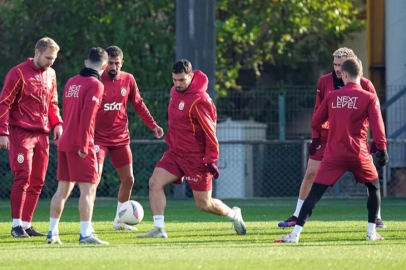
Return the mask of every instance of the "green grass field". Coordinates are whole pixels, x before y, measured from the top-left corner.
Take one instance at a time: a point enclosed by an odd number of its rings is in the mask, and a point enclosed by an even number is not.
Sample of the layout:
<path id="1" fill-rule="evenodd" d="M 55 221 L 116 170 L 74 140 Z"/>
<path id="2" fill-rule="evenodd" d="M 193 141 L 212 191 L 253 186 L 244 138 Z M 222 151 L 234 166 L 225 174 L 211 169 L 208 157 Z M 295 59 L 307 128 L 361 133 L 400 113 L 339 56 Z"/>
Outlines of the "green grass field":
<path id="1" fill-rule="evenodd" d="M 112 222 L 116 208 L 116 200 L 97 199 L 94 216 L 94 227 L 100 238 L 110 242 L 110 246 L 78 246 L 79 221 L 76 198 L 68 202 L 60 224 L 61 240 L 65 243 L 61 246 L 47 245 L 44 238 L 15 239 L 10 236 L 11 221 L 8 201 L 0 201 L 0 269 L 155 269 L 280 269 L 285 268 L 310 269 L 406 269 L 406 199 L 383 199 L 382 216 L 388 228 L 379 230 L 385 241 L 371 243 L 365 241 L 367 212 L 365 199 L 323 199 L 316 208 L 313 216 L 304 228 L 299 244 L 273 244 L 274 239 L 284 234 L 289 233 L 290 229 L 281 230 L 276 223 L 291 214 L 295 207 L 296 199 L 286 199 L 240 200 L 224 201 L 231 206 L 240 206 L 248 228 L 247 235 L 243 236 L 236 235 L 229 222 L 224 218 L 199 212 L 192 201 L 169 200 L 165 218 L 169 239 L 136 239 L 135 236 L 148 230 L 153 226 L 148 200 L 139 200 L 146 211 L 144 221 L 138 225 L 139 232 L 121 232 L 112 230 Z M 49 212 L 49 200 L 44 200 L 39 203 L 35 216 L 35 227 L 44 233 L 48 230 Z"/>

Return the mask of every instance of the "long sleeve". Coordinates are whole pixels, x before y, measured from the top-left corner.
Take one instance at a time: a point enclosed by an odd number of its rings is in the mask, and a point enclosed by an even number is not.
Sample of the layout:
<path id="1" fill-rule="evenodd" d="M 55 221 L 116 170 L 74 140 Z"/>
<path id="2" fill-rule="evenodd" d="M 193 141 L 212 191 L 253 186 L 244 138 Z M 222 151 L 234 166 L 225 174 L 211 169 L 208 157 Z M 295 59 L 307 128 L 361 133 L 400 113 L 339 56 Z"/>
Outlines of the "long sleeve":
<path id="1" fill-rule="evenodd" d="M 312 118 L 311 125 L 312 129 L 316 130 L 320 130 L 322 126 L 328 119 L 328 97 L 322 101 L 322 102 L 315 113 Z"/>
<path id="2" fill-rule="evenodd" d="M 52 89 L 50 93 L 50 102 L 49 106 L 48 115 L 52 130 L 56 125 L 60 124 L 63 124 L 63 122 L 58 105 L 58 98 L 57 89 L 56 76 L 52 84 L 53 85 Z"/>
<path id="3" fill-rule="evenodd" d="M 376 95 L 376 91 L 374 87 L 374 86 L 371 81 L 368 80 L 367 87 L 366 91 L 367 89 L 367 91 Z"/>
<path id="4" fill-rule="evenodd" d="M 156 127 L 157 127 L 157 124 L 154 119 L 152 115 L 151 115 L 140 94 L 140 92 L 136 83 L 134 79 L 131 84 L 131 87 L 129 95 L 129 100 L 133 107 L 135 112 L 139 115 L 141 119 L 148 128 L 152 130 Z"/>
<path id="5" fill-rule="evenodd" d="M 12 106 L 17 95 L 20 91 L 24 83 L 22 76 L 21 70 L 17 68 L 14 68 L 7 74 L 5 80 L 4 84 L 3 89 L 0 96 L 0 135 L 9 135 L 8 124 L 9 126 L 9 112 Z"/>
<path id="6" fill-rule="evenodd" d="M 370 102 L 370 103 L 368 107 L 368 113 L 369 123 L 373 136 L 373 141 L 376 145 L 379 150 L 381 150 L 386 149 L 387 145 L 384 125 L 382 117 L 380 110 L 380 104 L 378 98 L 375 96 Z"/>
<path id="7" fill-rule="evenodd" d="M 80 145 L 80 151 L 83 153 L 88 154 L 89 142 L 93 136 L 92 132 L 94 132 L 94 124 L 92 125 L 95 121 L 96 115 L 101 102 L 102 96 L 104 89 L 103 83 L 98 83 L 91 86 L 86 94 L 85 94 L 83 107 L 81 111 L 79 132 L 80 140 L 79 139 Z"/>
<path id="8" fill-rule="evenodd" d="M 314 108 L 313 115 L 315 115 L 322 102 L 324 98 L 324 94 L 322 90 L 321 89 L 321 81 L 319 80 L 317 87 L 316 99 Z M 319 129 L 316 129 L 312 128 L 312 138 L 318 138 L 320 137 L 320 133 L 321 125 Z"/>
<path id="9" fill-rule="evenodd" d="M 196 117 L 205 135 L 205 152 L 204 163 L 210 163 L 217 162 L 219 158 L 219 145 L 216 134 L 216 126 L 217 116 L 216 109 L 212 100 L 208 101 L 201 101 L 196 104 L 194 108 L 195 110 Z"/>

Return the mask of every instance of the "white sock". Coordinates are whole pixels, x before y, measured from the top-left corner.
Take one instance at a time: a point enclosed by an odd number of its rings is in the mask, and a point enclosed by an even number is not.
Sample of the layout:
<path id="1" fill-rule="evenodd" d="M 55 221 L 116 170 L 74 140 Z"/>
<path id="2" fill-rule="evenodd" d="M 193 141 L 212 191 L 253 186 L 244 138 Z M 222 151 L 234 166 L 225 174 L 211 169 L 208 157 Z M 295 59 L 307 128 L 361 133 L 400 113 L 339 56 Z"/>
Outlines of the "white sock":
<path id="1" fill-rule="evenodd" d="M 153 218 L 154 222 L 154 226 L 160 228 L 164 228 L 164 215 L 154 215 Z"/>
<path id="2" fill-rule="evenodd" d="M 292 234 L 297 234 L 298 236 L 301 232 L 303 228 L 302 226 L 296 225 L 295 224 L 294 230 L 293 228 Z"/>
<path id="3" fill-rule="evenodd" d="M 381 216 L 381 209 L 379 206 L 378 210 L 377 219 L 382 219 Z"/>
<path id="4" fill-rule="evenodd" d="M 60 219 L 54 218 L 50 218 L 50 222 L 49 231 L 51 231 L 53 235 L 58 234 L 59 234 L 59 223 Z"/>
<path id="5" fill-rule="evenodd" d="M 13 228 L 18 226 L 22 226 L 22 220 L 20 219 L 13 219 L 12 228 L 13 226 Z"/>
<path id="6" fill-rule="evenodd" d="M 80 234 L 84 237 L 89 237 L 92 232 L 92 228 L 91 221 L 81 221 L 80 224 Z"/>
<path id="7" fill-rule="evenodd" d="M 119 215 L 119 210 L 121 206 L 123 203 L 119 202 L 118 201 L 117 207 L 115 221 L 119 221 L 120 220 Z"/>
<path id="8" fill-rule="evenodd" d="M 370 234 L 375 234 L 376 232 L 376 223 L 368 223 L 367 233 Z"/>
<path id="9" fill-rule="evenodd" d="M 232 209 L 230 209 L 229 214 L 228 212 L 227 217 L 230 219 L 228 220 L 234 221 L 236 217 L 236 214 L 234 210 Z"/>
<path id="10" fill-rule="evenodd" d="M 301 209 L 304 202 L 304 200 L 298 199 L 296 209 L 293 215 L 296 217 L 298 217 Z"/>
<path id="11" fill-rule="evenodd" d="M 25 230 L 31 227 L 31 222 L 23 221 L 22 222 L 22 226 L 24 230 Z"/>

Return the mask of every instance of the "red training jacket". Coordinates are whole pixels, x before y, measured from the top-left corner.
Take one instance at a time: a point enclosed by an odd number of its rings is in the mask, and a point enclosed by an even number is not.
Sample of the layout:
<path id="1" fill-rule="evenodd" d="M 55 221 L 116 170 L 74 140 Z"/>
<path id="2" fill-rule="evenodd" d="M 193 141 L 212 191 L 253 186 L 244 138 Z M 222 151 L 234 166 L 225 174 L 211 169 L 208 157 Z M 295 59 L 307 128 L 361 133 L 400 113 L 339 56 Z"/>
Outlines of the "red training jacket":
<path id="1" fill-rule="evenodd" d="M 64 89 L 63 98 L 63 115 L 65 120 L 64 131 L 59 141 L 58 147 L 58 151 L 71 152 L 77 153 L 79 150 L 83 153 L 88 154 L 89 149 L 94 148 L 94 134 L 96 115 L 102 98 L 104 86 L 96 77 L 90 76 L 88 77 L 77 75 L 70 79 L 69 79 Z"/>
<path id="2" fill-rule="evenodd" d="M 157 125 L 144 102 L 141 95 L 133 75 L 121 71 L 115 79 L 110 78 L 107 73 L 103 72 L 101 80 L 104 85 L 104 92 L 101 104 L 98 111 L 96 120 L 95 141 L 96 145 L 110 146 L 125 145 L 129 144 L 130 140 L 128 125 L 127 106 L 127 101 L 130 101 L 135 111 L 146 125 L 152 130 L 157 126 Z"/>
<path id="3" fill-rule="evenodd" d="M 216 108 L 211 98 L 207 93 L 208 83 L 208 78 L 204 73 L 198 70 L 194 72 L 194 77 L 188 89 L 184 92 L 177 92 L 173 86 L 170 93 L 170 100 L 168 109 L 169 125 L 168 131 L 165 138 L 170 150 L 177 154 L 185 157 L 190 156 L 202 156 L 202 162 L 207 163 L 212 163 L 218 161 L 219 155 L 219 146 L 216 134 L 216 125 L 217 117 Z"/>
<path id="4" fill-rule="evenodd" d="M 380 109 L 379 101 L 376 95 L 365 91 L 360 85 L 353 83 L 348 83 L 339 91 L 335 91 L 330 93 L 325 97 L 318 110 L 314 116 L 311 123 L 312 128 L 319 129 L 328 119 L 329 125 L 329 134 L 325 154 L 323 160 L 337 161 L 344 160 L 357 160 L 366 161 L 373 160 L 368 147 L 367 138 L 368 126 L 370 126 L 373 136 L 373 140 L 377 145 L 378 150 L 386 149 L 386 139 L 384 126 Z"/>
<path id="5" fill-rule="evenodd" d="M 55 70 L 51 68 L 44 69 L 40 69 L 35 66 L 33 62 L 33 58 L 28 58 L 27 61 L 20 64 L 12 68 L 6 76 L 3 88 L 0 97 L 0 135 L 9 135 L 8 125 L 17 126 L 30 131 L 48 133 L 57 125 L 63 123 L 58 106 L 58 100 L 56 78 Z"/>
<path id="6" fill-rule="evenodd" d="M 335 91 L 340 89 L 335 89 L 334 85 L 334 81 L 333 72 L 321 76 L 318 82 L 317 89 L 316 100 L 313 114 L 315 114 L 322 102 L 329 92 Z M 322 125 L 320 130 L 312 129 L 312 138 L 319 138 L 324 141 L 327 141 L 328 135 L 329 123 L 327 122 Z M 361 87 L 365 90 L 376 95 L 375 89 L 372 83 L 368 79 L 361 77 Z"/>

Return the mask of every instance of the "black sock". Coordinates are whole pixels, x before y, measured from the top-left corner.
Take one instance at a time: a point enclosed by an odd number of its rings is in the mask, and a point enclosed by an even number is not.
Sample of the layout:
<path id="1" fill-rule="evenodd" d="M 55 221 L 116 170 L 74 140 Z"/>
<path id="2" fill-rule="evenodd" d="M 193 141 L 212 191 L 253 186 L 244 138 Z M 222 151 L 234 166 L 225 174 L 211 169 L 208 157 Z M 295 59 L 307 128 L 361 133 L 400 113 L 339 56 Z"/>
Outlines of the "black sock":
<path id="1" fill-rule="evenodd" d="M 367 186 L 369 194 L 367 202 L 368 216 L 368 223 L 376 223 L 376 221 L 378 214 L 379 208 L 381 204 L 380 187 L 379 179 L 377 179 L 373 181 L 365 184 Z"/>
<path id="2" fill-rule="evenodd" d="M 315 183 L 312 187 L 310 192 L 308 196 L 305 200 L 303 204 L 297 220 L 295 224 L 303 227 L 308 218 L 311 216 L 314 208 L 317 203 L 322 197 L 326 190 L 327 190 L 328 186 L 326 185 Z"/>

